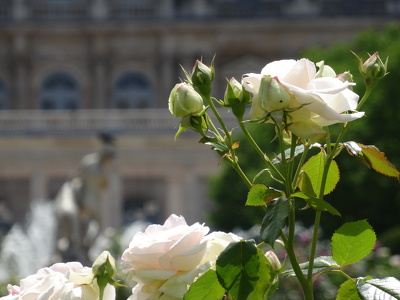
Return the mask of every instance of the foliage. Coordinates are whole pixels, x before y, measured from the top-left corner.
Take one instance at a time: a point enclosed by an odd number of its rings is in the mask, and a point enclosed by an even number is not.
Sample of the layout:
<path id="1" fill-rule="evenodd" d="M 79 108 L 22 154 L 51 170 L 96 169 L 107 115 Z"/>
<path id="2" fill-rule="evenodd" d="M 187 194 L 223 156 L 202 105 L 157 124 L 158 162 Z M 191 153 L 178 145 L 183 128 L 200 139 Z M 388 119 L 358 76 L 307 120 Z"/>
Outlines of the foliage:
<path id="1" fill-rule="evenodd" d="M 400 173 L 377 147 L 343 140 L 351 122 L 363 116 L 362 107 L 379 81 L 387 75 L 387 58 L 385 64 L 380 57 L 377 51 L 365 61 L 356 56 L 365 86 L 360 98 L 351 89 L 351 73 L 337 74 L 322 62 L 315 64 L 306 59 L 277 61 L 264 66 L 261 74 L 250 73 L 243 76 L 242 86 L 236 81 L 229 81 L 223 101 L 211 97 L 211 84 L 215 72 L 213 64 L 208 68 L 201 62 L 202 72 L 195 67 L 192 73 L 185 72 L 187 85 L 197 92 L 196 99 L 202 97 L 205 107 L 202 111 L 183 116 L 176 137 L 188 128 L 201 135 L 200 143 L 207 145 L 235 170 L 243 182 L 247 191 L 245 205 L 254 208 L 261 208 L 264 215 L 260 223 L 260 238 L 262 242 L 258 245 L 252 240 L 244 240 L 230 243 L 217 259 L 215 271 L 208 272 L 192 284 L 185 298 L 213 299 L 268 299 L 276 290 L 282 277 L 295 277 L 300 285 L 304 299 L 314 300 L 314 285 L 319 277 L 332 273 L 340 274 L 346 281 L 338 288 L 337 299 L 374 299 L 374 295 L 384 298 L 400 298 L 400 281 L 392 277 L 377 279 L 369 277 L 353 277 L 343 268 L 361 261 L 370 254 L 376 244 L 376 235 L 368 221 L 345 222 L 333 235 L 331 243 L 332 255 L 318 257 L 319 230 L 322 214 L 327 212 L 337 217 L 342 215 L 326 198 L 337 186 L 340 179 L 339 165 L 334 161 L 340 153 L 346 151 L 365 165 L 383 175 L 400 179 Z M 241 145 L 227 127 L 216 108 L 216 104 L 232 109 L 244 136 L 261 161 L 246 171 L 246 156 L 239 156 Z M 309 247 L 305 262 L 301 263 L 299 253 L 295 252 L 296 219 L 300 206 L 314 214 L 314 225 L 309 242 Z M 232 177 L 228 189 L 221 191 L 217 188 L 214 192 L 222 192 L 220 211 L 213 219 L 220 219 L 227 215 L 232 221 L 232 226 L 241 225 L 238 221 L 253 223 L 255 218 L 243 217 L 232 209 L 234 203 L 231 197 L 243 193 Z M 271 124 L 279 147 L 273 160 L 248 130 L 248 122 L 257 123 L 258 128 L 255 132 L 265 132 L 265 123 Z M 263 245 L 268 245 L 274 250 L 277 244 L 282 244 L 288 260 L 287 266 L 282 266 L 273 250 L 263 255 Z M 244 121 L 245 107 L 250 103 L 245 91 L 252 93 L 250 120 Z M 206 294 L 198 293 L 206 284 L 213 287 Z M 170 107 L 176 104 L 173 90 L 170 97 Z M 331 124 L 342 123 L 337 130 L 331 130 Z M 347 191 L 346 200 L 353 200 L 352 194 Z M 204 80 L 198 80 L 200 74 L 208 74 Z M 217 122 L 217 127 L 210 115 L 211 111 Z M 174 111 L 170 109 L 171 113 L 178 117 Z M 261 138 L 261 143 L 265 143 L 265 138 Z"/>
<path id="2" fill-rule="evenodd" d="M 398 100 L 400 93 L 400 86 L 397 81 L 400 76 L 400 25 L 392 24 L 383 31 L 369 30 L 358 35 L 351 44 L 337 44 L 328 48 L 314 47 L 305 50 L 301 56 L 306 57 L 313 61 L 324 61 L 336 70 L 348 71 L 352 74 L 357 74 L 358 70 L 357 60 L 350 51 L 361 54 L 372 53 L 378 48 L 383 57 L 389 56 L 389 69 L 390 75 L 382 79 L 363 107 L 367 113 L 365 117 L 355 122 L 345 136 L 345 140 L 360 140 L 366 145 L 376 145 L 378 149 L 384 149 L 386 155 L 395 166 L 399 166 L 400 162 L 398 120 L 397 115 L 400 110 L 400 104 Z M 360 166 L 359 161 L 348 155 L 341 153 L 337 160 L 341 178 L 333 195 L 327 195 L 326 200 L 343 216 L 339 218 L 333 214 L 324 216 L 324 236 L 328 239 L 343 221 L 352 221 L 366 218 L 374 228 L 380 238 L 396 253 L 400 253 L 400 230 L 390 229 L 398 225 L 398 211 L 400 211 L 400 188 L 394 179 L 388 180 L 377 173 L 371 171 L 366 167 Z M 215 203 L 215 208 L 210 214 L 210 222 L 217 228 L 223 230 L 231 230 L 236 226 L 247 228 L 259 223 L 261 217 L 256 217 L 250 212 L 248 207 L 243 207 L 243 200 L 247 192 L 244 184 L 231 184 L 237 177 L 234 171 L 226 164 L 222 168 L 221 172 L 211 181 L 211 195 Z M 243 135 L 238 134 L 237 138 L 240 142 L 240 147 L 237 152 L 244 170 L 252 174 L 259 168 L 260 160 L 245 140 Z M 250 130 L 255 139 L 260 142 L 260 147 L 276 153 L 275 144 L 271 143 L 274 136 L 269 124 L 264 124 L 264 127 L 251 126 Z M 356 84 L 352 89 L 358 94 L 362 94 L 365 88 L 362 77 L 355 75 L 354 80 Z M 310 225 L 313 219 L 309 210 L 299 212 L 299 217 L 306 225 Z M 340 126 L 332 126 L 331 131 L 334 135 L 340 130 Z M 349 194 L 353 195 L 351 201 L 345 196 Z M 391 209 L 386 209 L 389 204 Z M 383 218 L 381 212 L 385 212 Z"/>
<path id="3" fill-rule="evenodd" d="M 379 48 L 380 56 L 389 57 L 388 76 L 382 79 L 363 107 L 367 113 L 365 117 L 352 124 L 351 130 L 346 133 L 345 140 L 360 140 L 366 145 L 376 145 L 378 149 L 384 149 L 385 154 L 395 166 L 400 166 L 400 153 L 398 149 L 400 134 L 398 130 L 398 113 L 400 109 L 400 86 L 397 81 L 400 76 L 400 24 L 392 23 L 384 31 L 369 30 L 359 34 L 351 44 L 338 44 L 326 49 L 318 47 L 308 49 L 301 55 L 316 61 L 323 60 L 336 70 L 348 70 L 352 75 L 357 73 L 357 63 L 355 57 L 349 55 L 350 51 L 361 54 L 372 53 Z M 395 180 L 388 180 L 379 174 L 359 166 L 359 162 L 352 157 L 341 154 L 338 161 L 341 172 L 341 178 L 334 195 L 327 197 L 328 201 L 343 214 L 341 219 L 328 216 L 324 223 L 324 228 L 327 237 L 344 221 L 351 221 L 367 218 L 379 236 L 386 240 L 392 227 L 398 226 L 398 211 L 400 211 L 400 189 Z M 392 246 L 392 251 L 400 254 L 400 245 L 396 241 L 400 240 L 400 233 L 387 240 L 387 244 Z M 361 95 L 365 87 L 361 77 L 355 75 L 354 80 L 356 84 L 354 91 Z M 351 202 L 346 198 L 347 193 L 352 195 Z M 362 209 L 359 208 L 362 202 Z"/>

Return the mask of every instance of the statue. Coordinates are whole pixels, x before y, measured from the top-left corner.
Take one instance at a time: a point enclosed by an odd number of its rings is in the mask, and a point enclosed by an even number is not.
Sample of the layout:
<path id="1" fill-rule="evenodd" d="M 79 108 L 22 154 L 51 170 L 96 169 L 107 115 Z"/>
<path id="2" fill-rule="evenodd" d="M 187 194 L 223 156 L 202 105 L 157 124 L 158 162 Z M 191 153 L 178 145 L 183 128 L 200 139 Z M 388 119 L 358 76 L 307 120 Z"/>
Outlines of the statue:
<path id="1" fill-rule="evenodd" d="M 112 137 L 103 133 L 101 137 L 103 144 L 101 149 L 97 152 L 89 154 L 83 157 L 78 166 L 76 174 L 72 179 L 63 184 L 55 199 L 55 212 L 57 220 L 57 251 L 63 261 L 70 261 L 75 260 L 84 263 L 91 263 L 87 253 L 97 237 L 104 228 L 101 212 L 102 203 L 103 203 L 108 186 L 108 180 L 107 167 L 114 157 L 115 151 Z"/>

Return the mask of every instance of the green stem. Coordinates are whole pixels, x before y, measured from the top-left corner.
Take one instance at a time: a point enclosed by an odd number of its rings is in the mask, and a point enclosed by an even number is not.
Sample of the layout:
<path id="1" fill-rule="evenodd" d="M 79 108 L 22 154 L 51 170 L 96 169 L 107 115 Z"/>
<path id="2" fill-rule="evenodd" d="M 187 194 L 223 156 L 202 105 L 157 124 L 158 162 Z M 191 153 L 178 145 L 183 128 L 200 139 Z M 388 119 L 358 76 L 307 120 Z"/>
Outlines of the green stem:
<path id="1" fill-rule="evenodd" d="M 292 189 L 294 190 L 297 185 L 298 178 L 300 174 L 301 169 L 303 165 L 309 149 L 311 145 L 308 143 L 304 145 L 304 149 L 297 167 L 295 174 L 293 178 L 292 185 Z"/>
<path id="2" fill-rule="evenodd" d="M 293 269 L 300 284 L 303 290 L 304 299 L 310 300 L 314 299 L 311 281 L 308 281 L 301 269 L 294 250 L 295 221 L 295 204 L 294 200 L 291 196 L 293 191 L 292 186 L 292 182 L 290 170 L 285 154 L 283 135 L 282 129 L 276 123 L 278 130 L 278 135 L 280 147 L 282 163 L 282 167 L 284 171 L 284 181 L 286 189 L 286 197 L 288 198 L 289 204 L 288 232 L 288 238 L 282 232 L 281 237 L 285 244 L 285 248 Z M 293 144 L 292 146 L 291 155 L 291 159 L 293 159 L 294 151 Z M 292 139 L 292 144 L 294 143 L 294 139 Z"/>
<path id="3" fill-rule="evenodd" d="M 362 98 L 359 102 L 357 106 L 356 110 L 360 110 L 361 108 L 364 104 L 371 94 L 372 90 L 373 90 L 374 86 L 367 86 L 365 93 Z"/>
<path id="4" fill-rule="evenodd" d="M 326 182 L 329 169 L 330 165 L 334 158 L 339 147 L 340 143 L 344 136 L 350 123 L 345 123 L 342 129 L 332 150 L 330 152 L 331 143 L 328 144 L 329 150 L 327 150 L 328 154 L 325 161 L 324 166 L 319 194 L 319 199 L 323 199 Z M 314 229 L 311 246 L 310 252 L 308 273 L 307 276 L 308 280 L 312 279 L 313 268 L 315 256 L 316 248 L 318 237 L 319 228 L 321 217 L 321 211 L 317 211 L 314 222 Z M 370 96 L 374 86 L 367 86 L 365 93 L 362 98 L 358 104 L 356 109 L 359 110 Z"/>
<path id="5" fill-rule="evenodd" d="M 263 152 L 259 147 L 257 143 L 254 140 L 247 128 L 243 122 L 243 120 L 238 118 L 238 121 L 242 131 L 243 132 L 253 148 L 269 167 L 271 169 L 278 175 L 281 180 L 285 179 L 278 169 L 275 166 L 270 160 L 267 155 L 263 153 Z"/>
<path id="6" fill-rule="evenodd" d="M 236 171 L 245 183 L 249 189 L 252 187 L 252 183 L 251 182 L 247 177 L 237 162 L 231 160 L 231 165 Z"/>
<path id="7" fill-rule="evenodd" d="M 306 278 L 303 273 L 299 265 L 296 255 L 294 251 L 294 247 L 293 243 L 288 240 L 284 233 L 281 233 L 281 237 L 283 242 L 284 242 L 286 251 L 292 266 L 294 272 L 303 290 L 304 298 L 304 299 L 309 300 L 314 300 L 312 287 L 310 283 Z"/>
<path id="8" fill-rule="evenodd" d="M 209 105 L 222 128 L 226 136 L 229 140 L 230 144 L 229 146 L 231 149 L 232 143 L 231 136 L 228 130 L 219 113 L 214 104 L 214 103 L 209 95 L 207 96 L 202 95 L 203 101 Z"/>
<path id="9" fill-rule="evenodd" d="M 296 137 L 293 133 L 292 135 L 291 142 L 290 159 L 288 169 L 288 178 L 291 182 L 292 175 L 293 176 L 294 161 L 295 147 L 296 149 L 297 135 Z M 293 187 L 291 187 L 292 192 L 293 191 Z"/>

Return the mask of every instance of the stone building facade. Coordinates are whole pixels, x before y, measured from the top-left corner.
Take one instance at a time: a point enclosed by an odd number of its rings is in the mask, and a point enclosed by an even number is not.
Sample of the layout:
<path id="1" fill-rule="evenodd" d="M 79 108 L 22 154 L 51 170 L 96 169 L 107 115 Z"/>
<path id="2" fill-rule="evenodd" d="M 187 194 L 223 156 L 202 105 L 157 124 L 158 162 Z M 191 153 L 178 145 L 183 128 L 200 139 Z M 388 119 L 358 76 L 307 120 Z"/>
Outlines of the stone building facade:
<path id="1" fill-rule="evenodd" d="M 118 155 L 111 173 L 112 188 L 103 214 L 109 225 L 117 227 L 136 218 L 147 217 L 160 222 L 171 213 L 183 214 L 189 222 L 202 221 L 208 208 L 207 178 L 218 171 L 218 157 L 204 146 L 197 144 L 198 137 L 190 133 L 184 134 L 174 143 L 173 135 L 179 121 L 170 116 L 166 107 L 170 90 L 182 75 L 179 65 L 189 70 L 198 58 L 209 64 L 214 55 L 217 74 L 215 82 L 215 95 L 222 97 L 226 78 L 260 70 L 268 62 L 275 59 L 297 57 L 302 49 L 312 45 L 327 46 L 338 41 L 350 41 L 356 33 L 368 28 L 379 28 L 400 16 L 400 2 L 396 0 L 248 0 L 2 0 L 0 7 L 0 199 L 2 210 L 10 212 L 5 222 L 22 221 L 28 211 L 30 201 L 37 199 L 52 199 L 63 182 L 70 177 L 82 156 L 99 148 L 96 133 L 104 131 L 115 135 Z"/>

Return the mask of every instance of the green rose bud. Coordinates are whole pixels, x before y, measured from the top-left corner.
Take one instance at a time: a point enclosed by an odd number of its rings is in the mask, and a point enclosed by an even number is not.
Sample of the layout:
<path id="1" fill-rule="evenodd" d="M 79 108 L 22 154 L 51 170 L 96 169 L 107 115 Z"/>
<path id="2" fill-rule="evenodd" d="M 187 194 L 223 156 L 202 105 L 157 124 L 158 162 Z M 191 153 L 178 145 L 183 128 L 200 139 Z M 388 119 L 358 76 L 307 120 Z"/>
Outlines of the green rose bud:
<path id="1" fill-rule="evenodd" d="M 214 80 L 214 76 L 215 74 L 213 64 L 209 67 L 202 63 L 201 61 L 197 60 L 193 68 L 192 73 L 192 82 L 194 86 L 203 85 L 210 85 L 213 80 Z"/>
<path id="2" fill-rule="evenodd" d="M 367 86 L 375 84 L 378 80 L 383 78 L 387 73 L 387 67 L 388 59 L 387 57 L 385 62 L 384 64 L 380 57 L 378 52 L 376 52 L 372 55 L 364 62 L 356 55 L 357 58 L 359 62 L 359 68 L 360 72 L 365 78 L 365 83 Z"/>
<path id="3" fill-rule="evenodd" d="M 242 103 L 245 105 L 249 105 L 251 102 L 250 93 L 246 90 L 243 88 L 242 84 L 238 82 L 235 78 L 232 77 L 228 82 L 227 87 L 224 94 L 224 104 L 226 107 L 230 107 L 234 104 L 238 103 Z"/>
<path id="4" fill-rule="evenodd" d="M 176 117 L 182 118 L 187 116 L 194 115 L 201 112 L 204 109 L 203 100 L 199 93 L 196 92 L 193 87 L 188 84 L 184 83 L 180 83 L 175 85 L 170 94 L 169 101 L 169 111 Z"/>
<path id="5" fill-rule="evenodd" d="M 274 271 L 278 271 L 281 267 L 281 264 L 278 258 L 275 253 L 271 250 L 267 252 L 266 251 L 265 256 L 270 263 Z"/>
<path id="6" fill-rule="evenodd" d="M 209 97 L 211 92 L 211 84 L 214 79 L 215 75 L 214 67 L 212 62 L 211 66 L 209 67 L 202 63 L 201 61 L 197 60 L 193 68 L 190 80 L 192 84 L 194 89 L 199 93 L 204 96 Z"/>
<path id="7" fill-rule="evenodd" d="M 261 107 L 264 111 L 269 112 L 276 111 L 284 109 L 288 107 L 290 103 L 291 97 L 288 90 L 282 85 L 277 77 L 272 77 L 268 75 L 264 75 L 261 80 L 258 96 L 259 98 L 259 103 Z"/>
<path id="8" fill-rule="evenodd" d="M 103 251 L 95 261 L 92 266 L 92 273 L 96 276 L 105 276 L 109 278 L 111 278 L 115 275 L 116 271 L 115 260 L 108 251 Z"/>

